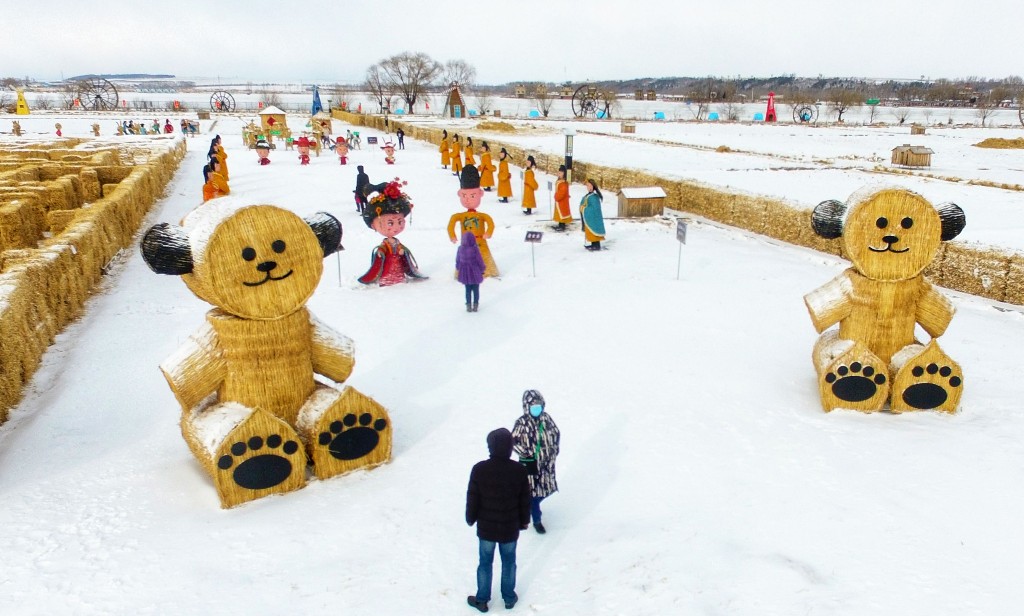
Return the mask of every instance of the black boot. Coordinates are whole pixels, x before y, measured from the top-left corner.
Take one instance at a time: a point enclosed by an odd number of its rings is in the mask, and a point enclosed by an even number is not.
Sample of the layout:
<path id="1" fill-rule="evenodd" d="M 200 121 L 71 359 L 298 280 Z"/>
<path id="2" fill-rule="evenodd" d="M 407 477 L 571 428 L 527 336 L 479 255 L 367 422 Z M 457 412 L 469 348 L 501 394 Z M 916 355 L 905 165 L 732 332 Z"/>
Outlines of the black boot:
<path id="1" fill-rule="evenodd" d="M 539 534 L 545 534 L 546 530 L 542 523 L 539 521 L 534 524 L 535 531 Z"/>
<path id="2" fill-rule="evenodd" d="M 471 607 L 475 608 L 479 611 L 485 613 L 488 611 L 487 603 L 477 601 L 476 597 L 473 595 L 467 596 L 467 602 Z"/>
<path id="3" fill-rule="evenodd" d="M 472 312 L 478 312 L 478 308 L 479 304 L 477 303 L 473 303 L 472 306 Z"/>
<path id="4" fill-rule="evenodd" d="M 566 224 L 562 222 L 559 222 L 556 227 L 556 231 L 565 231 L 566 229 Z"/>

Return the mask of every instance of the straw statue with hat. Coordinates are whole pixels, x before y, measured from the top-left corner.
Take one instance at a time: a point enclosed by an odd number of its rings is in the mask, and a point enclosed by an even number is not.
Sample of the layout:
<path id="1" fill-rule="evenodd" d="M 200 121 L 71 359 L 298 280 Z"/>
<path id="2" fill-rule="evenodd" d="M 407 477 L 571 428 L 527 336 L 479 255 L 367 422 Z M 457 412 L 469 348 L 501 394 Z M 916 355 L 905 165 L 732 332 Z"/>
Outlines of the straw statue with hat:
<path id="1" fill-rule="evenodd" d="M 507 150 L 502 146 L 499 154 L 498 177 L 497 195 L 500 203 L 508 203 L 513 194 L 511 187 L 511 174 L 508 167 L 509 157 Z"/>
<path id="2" fill-rule="evenodd" d="M 395 164 L 395 145 L 389 141 L 384 143 L 381 147 L 385 154 L 385 162 L 390 165 Z"/>
<path id="3" fill-rule="evenodd" d="M 523 177 L 523 190 L 522 207 L 525 215 L 531 215 L 536 206 L 535 192 L 539 185 L 535 176 L 536 162 L 534 156 L 531 155 L 527 157 L 527 162 Z"/>
<path id="4" fill-rule="evenodd" d="M 340 165 L 346 165 L 349 152 L 349 148 L 348 143 L 345 137 L 339 136 L 336 139 L 336 143 L 334 148 L 335 152 L 339 158 Z"/>
<path id="5" fill-rule="evenodd" d="M 304 133 L 299 139 L 295 140 L 295 145 L 299 153 L 300 165 L 308 165 L 310 162 L 309 150 L 312 143 L 311 141 Z"/>
<path id="6" fill-rule="evenodd" d="M 425 275 L 421 274 L 413 254 L 396 237 L 406 227 L 406 218 L 411 212 L 413 205 L 408 196 L 402 189 L 408 183 L 397 178 L 379 188 L 379 192 L 369 199 L 362 212 L 363 219 L 367 226 L 384 236 L 384 240 L 373 250 L 370 267 L 366 273 L 357 280 L 365 285 L 376 282 L 381 286 L 388 286 L 412 280 L 427 279 Z"/>
<path id="7" fill-rule="evenodd" d="M 484 191 L 480 187 L 480 177 L 477 169 L 473 164 L 464 167 L 460 176 L 461 189 L 457 192 L 461 203 L 467 211 L 453 214 L 450 219 L 447 229 L 450 241 L 455 244 L 464 232 L 470 232 L 476 237 L 477 243 L 486 265 L 484 277 L 496 277 L 500 275 L 488 246 L 487 239 L 492 236 L 495 226 L 492 217 L 487 214 L 478 211 Z M 456 235 L 456 225 L 461 225 L 461 231 Z"/>

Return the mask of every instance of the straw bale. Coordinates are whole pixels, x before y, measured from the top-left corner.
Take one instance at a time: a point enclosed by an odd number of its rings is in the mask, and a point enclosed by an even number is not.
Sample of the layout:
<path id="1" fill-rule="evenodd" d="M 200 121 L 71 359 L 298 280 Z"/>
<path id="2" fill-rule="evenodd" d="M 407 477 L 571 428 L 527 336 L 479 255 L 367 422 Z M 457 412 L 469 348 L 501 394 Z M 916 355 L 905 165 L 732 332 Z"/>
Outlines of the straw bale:
<path id="1" fill-rule="evenodd" d="M 7 203 L 0 204 L 0 245 L 5 249 L 35 247 L 37 243 L 42 237 L 45 222 L 43 209 L 35 199 L 20 199 Z"/>
<path id="2" fill-rule="evenodd" d="M 1006 289 L 1003 301 L 1014 304 L 1020 305 L 1024 305 L 1024 255 L 1015 252 L 1011 257 L 1009 263 L 1006 280 Z"/>
<path id="3" fill-rule="evenodd" d="M 727 224 L 756 233 L 764 233 L 765 223 L 768 199 L 750 196 L 738 195 L 733 201 Z"/>
<path id="4" fill-rule="evenodd" d="M 292 428 L 280 419 L 262 411 L 254 410 L 237 403 L 214 404 L 213 396 L 182 415 L 181 431 L 190 449 L 213 480 L 222 508 L 230 508 L 268 495 L 284 493 L 302 488 L 305 484 L 306 454 Z M 283 480 L 269 488 L 247 487 L 263 485 L 270 478 Z"/>
<path id="5" fill-rule="evenodd" d="M 136 167 L 131 166 L 94 166 L 101 184 L 115 184 L 120 182 L 129 176 Z"/>
<path id="6" fill-rule="evenodd" d="M 80 210 L 75 209 L 71 210 L 57 210 L 46 213 L 46 222 L 48 230 L 53 234 L 60 234 L 78 214 Z"/>
<path id="7" fill-rule="evenodd" d="M 963 292 L 978 295 L 1000 301 L 1005 301 L 1011 258 L 1010 254 L 1002 251 L 957 243 L 947 243 L 942 262 L 942 285 Z"/>
<path id="8" fill-rule="evenodd" d="M 298 425 L 299 434 L 303 438 L 316 475 L 320 480 L 360 469 L 368 469 L 389 462 L 392 450 L 392 423 L 385 408 L 371 398 L 348 386 L 341 391 L 321 385 L 305 404 L 299 414 Z"/>

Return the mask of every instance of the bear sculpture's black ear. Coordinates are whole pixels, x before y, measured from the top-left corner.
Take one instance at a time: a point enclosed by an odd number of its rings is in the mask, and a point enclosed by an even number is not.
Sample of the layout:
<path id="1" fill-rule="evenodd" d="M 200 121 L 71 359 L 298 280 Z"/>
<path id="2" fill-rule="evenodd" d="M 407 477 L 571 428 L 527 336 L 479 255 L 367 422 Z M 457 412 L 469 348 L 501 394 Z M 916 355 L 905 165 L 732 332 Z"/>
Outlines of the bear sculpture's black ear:
<path id="1" fill-rule="evenodd" d="M 161 223 L 154 226 L 146 232 L 141 242 L 141 252 L 146 263 L 155 273 L 171 275 L 181 275 L 193 272 L 193 260 L 190 246 L 187 235 L 181 227 L 165 223 Z"/>
<path id="2" fill-rule="evenodd" d="M 961 208 L 956 203 L 948 202 L 938 206 L 937 208 L 941 222 L 941 241 L 948 241 L 958 236 L 966 226 L 966 219 L 965 214 Z"/>
<path id="3" fill-rule="evenodd" d="M 843 223 L 847 208 L 846 204 L 837 200 L 829 200 L 819 203 L 814 209 L 812 215 L 812 226 L 815 232 L 820 236 L 827 239 L 833 239 L 841 237 L 843 232 Z"/>
<path id="4" fill-rule="evenodd" d="M 311 228 L 317 237 L 324 254 L 324 257 L 344 249 L 341 244 L 343 230 L 340 221 L 331 214 L 324 212 L 318 212 L 304 219 Z"/>

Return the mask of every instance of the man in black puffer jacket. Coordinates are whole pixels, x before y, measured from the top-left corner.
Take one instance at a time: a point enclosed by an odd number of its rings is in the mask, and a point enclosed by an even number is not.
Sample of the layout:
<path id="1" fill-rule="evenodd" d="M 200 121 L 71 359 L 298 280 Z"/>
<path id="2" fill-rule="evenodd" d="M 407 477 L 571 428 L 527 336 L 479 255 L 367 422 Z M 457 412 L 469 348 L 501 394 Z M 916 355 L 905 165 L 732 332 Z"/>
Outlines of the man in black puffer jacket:
<path id="1" fill-rule="evenodd" d="M 490 432 L 487 437 L 490 458 L 475 465 L 472 469 L 467 492 L 466 520 L 469 525 L 477 524 L 480 557 L 477 573 L 477 594 L 468 596 L 467 603 L 481 612 L 487 612 L 491 594 L 492 570 L 495 547 L 498 547 L 502 564 L 501 591 L 506 609 L 511 609 L 518 600 L 515 590 L 516 562 L 516 548 L 520 530 L 528 528 L 530 517 L 531 492 L 525 467 L 510 459 L 513 447 L 511 434 L 505 427 Z"/>

